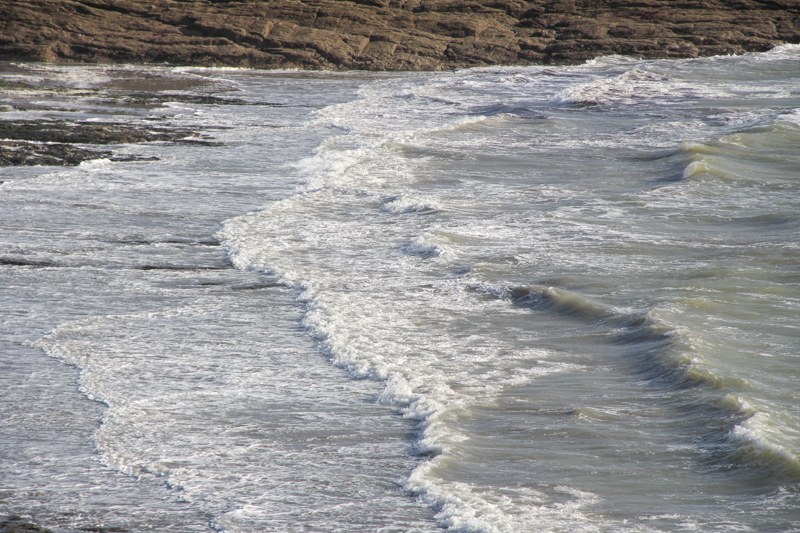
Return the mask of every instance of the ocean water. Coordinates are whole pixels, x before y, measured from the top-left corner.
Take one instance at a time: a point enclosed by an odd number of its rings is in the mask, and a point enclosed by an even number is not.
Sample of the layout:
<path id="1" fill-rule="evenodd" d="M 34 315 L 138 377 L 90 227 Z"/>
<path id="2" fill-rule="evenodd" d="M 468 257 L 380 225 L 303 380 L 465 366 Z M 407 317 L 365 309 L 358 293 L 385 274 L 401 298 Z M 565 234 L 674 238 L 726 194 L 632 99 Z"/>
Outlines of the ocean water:
<path id="1" fill-rule="evenodd" d="M 3 65 L 2 79 L 39 85 L 40 90 L 5 91 L 3 120 L 103 122 L 198 132 L 199 138 L 114 146 L 116 158 L 86 161 L 77 167 L 0 168 L 0 391 L 0 516 L 16 515 L 53 531 L 264 532 L 800 532 L 800 46 L 783 46 L 762 54 L 659 62 L 611 56 L 568 67 L 498 67 L 439 73 L 326 73 L 128 66 Z"/>

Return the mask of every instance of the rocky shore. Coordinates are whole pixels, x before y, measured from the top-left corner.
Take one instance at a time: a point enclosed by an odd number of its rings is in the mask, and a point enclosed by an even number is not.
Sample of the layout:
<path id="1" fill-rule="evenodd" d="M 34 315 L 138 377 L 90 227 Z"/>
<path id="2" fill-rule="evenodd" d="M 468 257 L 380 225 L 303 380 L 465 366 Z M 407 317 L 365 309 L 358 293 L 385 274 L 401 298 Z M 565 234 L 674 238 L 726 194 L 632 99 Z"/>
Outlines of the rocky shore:
<path id="1" fill-rule="evenodd" d="M 0 59 L 53 62 L 144 63 L 271 68 L 399 70 L 437 70 L 489 65 L 554 64 L 576 63 L 602 55 L 621 54 L 645 58 L 682 58 L 767 50 L 780 43 L 800 43 L 800 0 L 266 0 L 0 0 Z"/>
<path id="2" fill-rule="evenodd" d="M 800 0 L 440 0 L 4 0 L 0 0 L 0 61 L 34 61 L 64 63 L 131 63 L 268 68 L 402 70 L 438 70 L 491 65 L 556 64 L 578 63 L 601 55 L 620 54 L 645 58 L 678 58 L 765 51 L 780 43 L 800 43 Z M 105 158 L 120 160 L 113 150 L 116 145 L 145 142 L 209 142 L 196 132 L 98 122 L 85 123 L 62 119 L 24 121 L 0 120 L 0 166 L 41 165 L 75 165 L 88 159 Z M 0 81 L 0 111 L 40 107 L 50 98 L 69 98 L 74 91 L 66 87 L 26 84 L 8 79 Z M 141 79 L 137 89 L 116 88 L 102 98 L 116 98 L 126 105 L 158 105 L 160 99 L 203 98 L 203 103 L 238 104 L 234 100 L 163 93 L 157 83 L 151 87 Z"/>

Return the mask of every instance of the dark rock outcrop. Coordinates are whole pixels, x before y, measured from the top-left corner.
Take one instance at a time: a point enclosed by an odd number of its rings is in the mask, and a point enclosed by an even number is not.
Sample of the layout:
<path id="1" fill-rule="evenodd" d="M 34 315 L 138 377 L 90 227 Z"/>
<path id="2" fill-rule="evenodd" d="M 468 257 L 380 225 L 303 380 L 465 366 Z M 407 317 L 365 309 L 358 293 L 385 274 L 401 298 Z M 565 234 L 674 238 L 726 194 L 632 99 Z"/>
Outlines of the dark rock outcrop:
<path id="1" fill-rule="evenodd" d="M 164 128 L 152 128 L 111 123 L 56 121 L 12 121 L 0 120 L 0 166 L 73 166 L 90 159 L 109 158 L 115 161 L 130 161 L 143 160 L 134 156 L 116 157 L 112 151 L 84 147 L 88 145 L 102 145 L 107 148 L 112 145 L 160 141 L 206 143 L 210 142 L 199 138 L 195 133 L 187 130 L 172 130 Z"/>
<path id="2" fill-rule="evenodd" d="M 0 59 L 58 62 L 145 63 L 272 68 L 400 70 L 434 70 L 497 64 L 558 64 L 579 62 L 602 55 L 620 54 L 649 58 L 691 57 L 767 50 L 779 43 L 800 43 L 800 0 L 264 0 L 0 0 Z"/>

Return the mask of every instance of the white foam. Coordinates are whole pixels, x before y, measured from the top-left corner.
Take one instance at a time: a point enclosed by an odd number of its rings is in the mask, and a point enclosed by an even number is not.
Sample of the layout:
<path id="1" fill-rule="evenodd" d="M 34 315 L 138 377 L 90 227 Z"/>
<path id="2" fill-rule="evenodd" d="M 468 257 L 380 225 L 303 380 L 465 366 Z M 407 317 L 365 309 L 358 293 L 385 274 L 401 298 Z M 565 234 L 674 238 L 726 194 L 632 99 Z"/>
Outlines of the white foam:
<path id="1" fill-rule="evenodd" d="M 442 210 L 443 206 L 437 199 L 429 195 L 422 196 L 418 195 L 399 195 L 391 199 L 382 205 L 382 210 L 395 214 L 418 213 L 430 213 Z"/>
<path id="2" fill-rule="evenodd" d="M 553 487 L 549 493 L 527 487 L 505 488 L 501 491 L 494 491 L 470 483 L 434 481 L 438 477 L 432 472 L 438 467 L 436 459 L 419 468 L 411 475 L 405 488 L 414 493 L 419 493 L 424 500 L 439 509 L 437 516 L 441 524 L 450 529 L 464 533 L 512 533 L 528 530 L 534 523 L 537 531 L 548 532 L 564 531 L 589 532 L 603 531 L 611 525 L 591 515 L 589 508 L 600 500 L 595 494 L 566 487 Z M 560 501 L 554 500 L 552 493 L 560 494 Z M 626 530 L 624 526 L 616 523 L 613 527 Z"/>
<path id="3" fill-rule="evenodd" d="M 98 158 L 100 159 L 95 159 L 83 161 L 77 166 L 81 169 L 90 171 L 96 171 L 105 170 L 109 168 L 113 163 L 110 159 L 106 158 Z"/>
<path id="4" fill-rule="evenodd" d="M 765 466 L 771 469 L 776 468 L 783 473 L 787 473 L 793 476 L 800 476 L 800 457 L 789 445 L 780 443 L 788 437 L 779 429 L 782 425 L 777 425 L 771 420 L 771 416 L 765 411 L 759 411 L 754 413 L 744 421 L 735 425 L 727 434 L 727 441 L 734 446 L 738 453 L 744 455 L 742 463 L 748 465 Z"/>
<path id="5" fill-rule="evenodd" d="M 645 100 L 660 100 L 665 101 L 701 97 L 706 98 L 723 96 L 727 93 L 723 87 L 704 85 L 688 82 L 640 64 L 635 65 L 624 73 L 614 76 L 598 79 L 579 85 L 568 87 L 552 97 L 552 102 L 556 104 L 574 104 L 629 105 Z"/>
<path id="6" fill-rule="evenodd" d="M 759 60 L 780 60 L 780 61 L 788 59 L 800 60 L 800 44 L 782 43 L 784 44 L 779 44 L 768 51 L 763 53 L 751 54 L 751 56 Z"/>
<path id="7" fill-rule="evenodd" d="M 444 243 L 448 241 L 441 236 L 427 234 L 416 238 L 404 244 L 402 248 L 404 253 L 424 258 L 437 258 L 442 257 L 453 258 L 454 252 Z"/>

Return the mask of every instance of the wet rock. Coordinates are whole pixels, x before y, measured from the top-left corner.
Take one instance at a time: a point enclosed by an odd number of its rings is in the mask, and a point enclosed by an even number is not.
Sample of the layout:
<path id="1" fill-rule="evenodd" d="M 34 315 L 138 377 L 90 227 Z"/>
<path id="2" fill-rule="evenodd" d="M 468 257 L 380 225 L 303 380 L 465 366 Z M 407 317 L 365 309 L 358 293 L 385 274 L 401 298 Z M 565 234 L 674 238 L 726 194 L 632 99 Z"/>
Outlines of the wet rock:
<path id="1" fill-rule="evenodd" d="M 135 161 L 152 159 L 133 156 L 114 156 L 112 151 L 86 148 L 78 145 L 111 145 L 161 141 L 207 143 L 211 142 L 197 137 L 192 131 L 161 128 L 151 128 L 113 123 L 85 123 L 60 120 L 56 121 L 0 121 L 0 153 L 0 166 L 73 166 L 87 160 L 106 158 L 116 161 Z"/>
<path id="2" fill-rule="evenodd" d="M 72 166 L 77 165 L 84 161 L 93 159 L 108 158 L 112 157 L 112 152 L 108 151 L 89 150 L 62 143 L 37 143 L 3 140 L 0 143 L 0 166 Z"/>
<path id="3" fill-rule="evenodd" d="M 100 106 L 109 106 L 113 109 L 131 107 L 156 107 L 176 102 L 207 106 L 228 105 L 245 105 L 245 101 L 209 94 L 192 94 L 185 91 L 203 82 L 169 80 L 154 74 L 126 75 L 123 71 L 98 87 L 77 90 L 52 79 L 29 82 L 0 80 L 0 111 L 16 111 L 5 119 L 0 112 L 0 166 L 73 166 L 87 160 L 106 158 L 115 161 L 151 161 L 159 158 L 130 155 L 117 155 L 113 152 L 122 145 L 152 142 L 163 142 L 202 145 L 221 145 L 209 135 L 188 128 L 157 126 L 152 119 L 125 121 L 118 118 L 128 116 L 118 114 L 115 121 L 99 121 L 95 118 L 81 120 L 64 118 L 25 120 L 17 118 L 20 111 L 47 112 L 55 117 L 71 114 L 66 104 L 74 97 L 90 97 Z M 6 67 L 11 76 L 19 73 L 10 65 Z M 261 101 L 258 105 L 282 105 Z"/>
<path id="4" fill-rule="evenodd" d="M 767 50 L 779 43 L 800 43 L 800 0 L 607 0 L 485 0 L 273 0 L 269 1 L 187 0 L 0 0 L 0 59 L 100 63 L 131 62 L 274 68 L 403 70 L 434 70 L 494 64 L 572 63 L 606 54 L 627 54 L 646 58 L 689 57 Z"/>
<path id="5" fill-rule="evenodd" d="M 0 520 L 0 533 L 52 533 L 51 530 L 38 526 L 29 522 L 18 516 L 10 516 Z"/>
<path id="6" fill-rule="evenodd" d="M 168 141 L 181 139 L 193 134 L 190 130 L 178 130 L 162 128 L 144 128 L 137 126 L 115 123 L 83 122 L 74 122 L 62 120 L 55 121 L 0 121 L 0 138 L 19 140 L 56 143 L 91 144 L 125 144 L 155 141 Z"/>

